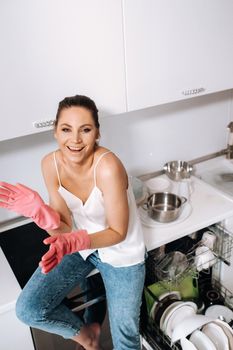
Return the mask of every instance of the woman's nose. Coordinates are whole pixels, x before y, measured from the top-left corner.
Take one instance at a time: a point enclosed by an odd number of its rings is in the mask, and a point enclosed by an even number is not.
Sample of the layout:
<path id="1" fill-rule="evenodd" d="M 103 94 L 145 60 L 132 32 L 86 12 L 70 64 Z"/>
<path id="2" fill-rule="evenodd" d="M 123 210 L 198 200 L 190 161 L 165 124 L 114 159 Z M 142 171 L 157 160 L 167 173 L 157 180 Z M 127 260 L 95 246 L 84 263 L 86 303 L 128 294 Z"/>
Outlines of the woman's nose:
<path id="1" fill-rule="evenodd" d="M 82 135 L 78 132 L 73 132 L 72 137 L 74 142 L 79 143 L 82 141 L 81 136 Z"/>

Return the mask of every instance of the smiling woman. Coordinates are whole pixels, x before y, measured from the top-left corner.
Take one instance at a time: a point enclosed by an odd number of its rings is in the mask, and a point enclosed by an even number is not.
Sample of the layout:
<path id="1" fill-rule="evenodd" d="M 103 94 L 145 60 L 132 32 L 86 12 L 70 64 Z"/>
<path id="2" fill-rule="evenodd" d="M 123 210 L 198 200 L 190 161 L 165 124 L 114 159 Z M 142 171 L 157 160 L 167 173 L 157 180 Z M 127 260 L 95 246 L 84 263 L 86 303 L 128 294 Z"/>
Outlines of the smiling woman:
<path id="1" fill-rule="evenodd" d="M 47 223 L 46 229 L 50 236 L 43 241 L 50 246 L 48 252 L 43 255 L 38 268 L 24 288 L 17 302 L 16 309 L 18 318 L 31 327 L 37 328 L 69 338 L 80 344 L 87 350 L 99 350 L 100 325 L 96 323 L 88 324 L 87 319 L 82 319 L 68 309 L 63 301 L 69 292 L 76 286 L 82 284 L 86 277 L 94 268 L 98 269 L 103 279 L 106 293 L 110 325 L 114 348 L 119 350 L 140 349 L 139 322 L 141 299 L 144 284 L 145 270 L 144 262 L 145 250 L 142 229 L 132 188 L 125 169 L 119 158 L 109 150 L 98 145 L 99 132 L 98 111 L 93 100 L 85 96 L 76 95 L 66 98 L 59 103 L 55 125 L 54 134 L 59 148 L 42 159 L 42 170 L 51 203 L 47 207 L 36 192 L 24 186 L 2 183 L 0 190 L 0 205 L 8 209 L 16 208 L 34 219 L 40 217 L 40 222 Z"/>

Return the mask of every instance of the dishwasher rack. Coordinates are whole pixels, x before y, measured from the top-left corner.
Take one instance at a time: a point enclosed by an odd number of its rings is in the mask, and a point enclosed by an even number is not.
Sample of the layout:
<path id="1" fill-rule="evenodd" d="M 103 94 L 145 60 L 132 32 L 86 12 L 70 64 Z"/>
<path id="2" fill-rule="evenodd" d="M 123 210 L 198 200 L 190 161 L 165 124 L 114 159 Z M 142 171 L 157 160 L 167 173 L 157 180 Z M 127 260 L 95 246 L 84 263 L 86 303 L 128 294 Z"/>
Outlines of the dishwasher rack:
<path id="1" fill-rule="evenodd" d="M 205 246 L 201 238 L 203 232 L 201 231 L 207 230 L 211 232 L 216 236 L 216 240 L 213 249 L 209 249 L 212 254 L 212 258 L 209 259 L 208 262 L 211 267 L 220 261 L 224 262 L 225 264 L 230 265 L 230 259 L 233 248 L 233 234 L 219 224 L 215 224 L 203 230 L 200 230 L 199 237 L 196 242 L 192 246 L 183 256 L 185 259 L 185 265 L 183 260 L 178 260 L 178 264 L 183 264 L 183 268 L 171 274 L 171 269 L 175 266 L 169 266 L 169 254 L 165 254 L 161 256 L 163 257 L 158 256 L 157 252 L 159 248 L 153 251 L 149 252 L 148 257 L 146 262 L 147 268 L 147 275 L 152 283 L 159 280 L 169 283 L 170 281 L 172 285 L 176 284 L 178 285 L 183 278 L 189 273 L 196 273 L 197 269 L 196 263 L 196 259 L 205 253 L 196 254 L 196 250 L 198 247 Z"/>
<path id="2" fill-rule="evenodd" d="M 154 251 L 149 252 L 146 264 L 146 282 L 144 290 L 143 304 L 142 308 L 141 331 L 142 336 L 150 346 L 152 349 L 159 350 L 182 350 L 180 343 L 178 342 L 172 345 L 170 338 L 161 331 L 158 324 L 153 320 L 149 311 L 145 295 L 149 295 L 155 302 L 159 302 L 158 295 L 153 294 L 149 288 L 153 282 L 161 283 L 161 287 L 166 286 L 167 291 L 175 290 L 174 287 L 178 288 L 187 275 L 191 277 L 198 282 L 198 280 L 200 273 L 197 269 L 195 263 L 195 254 L 194 254 L 196 247 L 203 243 L 200 241 L 196 243 L 192 249 L 187 252 L 187 259 L 189 263 L 187 267 L 174 278 L 166 278 L 162 281 L 158 279 L 158 276 L 166 276 L 167 271 L 163 271 L 164 263 L 163 259 L 157 259 L 158 248 Z M 213 251 L 214 257 L 213 265 L 223 262 L 228 265 L 230 265 L 230 259 L 233 246 L 233 234 L 230 232 L 219 223 L 199 231 L 208 230 L 212 232 L 216 235 L 216 243 Z M 233 294 L 226 288 L 215 278 L 211 276 L 211 286 L 217 291 L 224 301 L 224 305 L 228 306 L 229 308 L 233 309 Z M 195 301 L 193 297 L 189 300 Z"/>

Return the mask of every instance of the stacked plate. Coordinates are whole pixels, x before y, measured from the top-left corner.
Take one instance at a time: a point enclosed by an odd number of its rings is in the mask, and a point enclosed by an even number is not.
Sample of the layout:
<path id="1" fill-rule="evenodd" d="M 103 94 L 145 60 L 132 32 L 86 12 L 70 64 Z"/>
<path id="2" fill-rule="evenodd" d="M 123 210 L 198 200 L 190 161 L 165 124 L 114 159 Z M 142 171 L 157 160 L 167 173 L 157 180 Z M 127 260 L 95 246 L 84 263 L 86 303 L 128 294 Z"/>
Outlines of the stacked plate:
<path id="1" fill-rule="evenodd" d="M 173 331 L 176 325 L 183 321 L 185 319 L 196 314 L 197 309 L 197 305 L 193 302 L 189 301 L 186 302 L 182 301 L 177 301 L 179 302 L 175 302 L 168 307 L 163 314 L 160 320 L 160 329 L 167 335 L 171 338 L 172 336 Z"/>
<path id="2" fill-rule="evenodd" d="M 181 344 L 182 350 L 233 350 L 233 331 L 231 327 L 226 322 L 216 319 L 211 321 L 208 316 L 202 315 L 194 315 L 180 322 L 173 330 L 171 338 L 173 343 L 177 342 L 179 339 Z M 189 339 L 186 338 L 189 336 Z"/>

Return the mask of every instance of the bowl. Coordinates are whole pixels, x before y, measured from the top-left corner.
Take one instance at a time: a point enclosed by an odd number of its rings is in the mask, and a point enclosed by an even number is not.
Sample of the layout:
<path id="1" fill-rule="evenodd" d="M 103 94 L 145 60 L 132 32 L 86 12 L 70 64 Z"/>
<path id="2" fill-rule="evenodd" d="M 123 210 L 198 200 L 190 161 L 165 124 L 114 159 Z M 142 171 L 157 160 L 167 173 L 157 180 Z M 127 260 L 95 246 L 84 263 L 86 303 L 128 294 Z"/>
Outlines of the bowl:
<path id="1" fill-rule="evenodd" d="M 152 194 L 158 192 L 169 192 L 171 189 L 171 184 L 170 180 L 165 178 L 159 177 L 155 177 L 146 181 L 145 184 L 148 190 L 149 194 Z"/>
<path id="2" fill-rule="evenodd" d="M 178 161 L 173 161 L 169 162 L 164 165 L 163 170 L 164 170 L 166 175 L 171 179 L 175 181 L 181 181 L 181 180 L 190 178 L 193 168 L 189 163 L 185 161 L 177 160 Z"/>
<path id="3" fill-rule="evenodd" d="M 163 223 L 167 223 L 176 220 L 180 215 L 183 208 L 183 204 L 188 200 L 184 197 L 181 197 L 173 193 L 167 192 L 158 192 L 150 195 L 148 198 L 146 203 L 144 203 L 143 208 L 147 210 L 149 217 L 156 221 Z"/>

